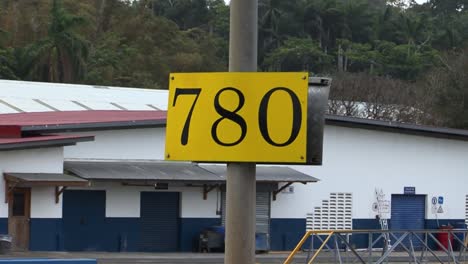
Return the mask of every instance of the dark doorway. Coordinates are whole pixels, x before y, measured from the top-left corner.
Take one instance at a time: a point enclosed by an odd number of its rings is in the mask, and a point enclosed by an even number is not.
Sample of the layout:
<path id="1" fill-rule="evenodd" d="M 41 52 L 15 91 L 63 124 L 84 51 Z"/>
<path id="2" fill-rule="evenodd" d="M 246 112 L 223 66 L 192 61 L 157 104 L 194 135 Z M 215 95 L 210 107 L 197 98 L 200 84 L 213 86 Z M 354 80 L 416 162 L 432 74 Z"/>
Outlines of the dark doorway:
<path id="1" fill-rule="evenodd" d="M 71 190 L 66 190 L 63 195 L 63 214 L 64 236 L 64 246 L 66 251 L 105 251 L 105 246 L 106 233 L 105 216 L 105 203 L 106 195 L 105 191 Z"/>

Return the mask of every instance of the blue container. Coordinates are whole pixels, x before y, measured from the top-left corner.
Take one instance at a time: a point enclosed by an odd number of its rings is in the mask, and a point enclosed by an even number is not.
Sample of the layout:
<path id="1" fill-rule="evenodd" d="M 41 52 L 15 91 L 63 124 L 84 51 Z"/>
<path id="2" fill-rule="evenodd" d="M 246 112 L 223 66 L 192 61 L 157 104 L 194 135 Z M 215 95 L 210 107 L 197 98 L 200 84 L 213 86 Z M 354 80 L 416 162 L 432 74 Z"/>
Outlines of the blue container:
<path id="1" fill-rule="evenodd" d="M 257 252 L 268 252 L 269 250 L 269 234 L 267 233 L 256 233 L 255 236 L 255 248 Z"/>

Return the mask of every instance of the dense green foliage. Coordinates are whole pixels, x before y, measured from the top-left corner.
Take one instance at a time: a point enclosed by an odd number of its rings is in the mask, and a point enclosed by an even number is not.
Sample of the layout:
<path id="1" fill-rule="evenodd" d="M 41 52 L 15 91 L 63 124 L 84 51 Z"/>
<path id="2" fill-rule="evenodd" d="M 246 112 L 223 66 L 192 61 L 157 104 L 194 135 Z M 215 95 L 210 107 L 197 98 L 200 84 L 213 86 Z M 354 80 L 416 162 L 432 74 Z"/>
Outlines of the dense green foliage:
<path id="1" fill-rule="evenodd" d="M 468 0 L 430 0 L 422 5 L 410 0 L 259 0 L 259 71 L 308 71 L 315 75 L 334 76 L 335 82 L 332 91 L 333 105 L 341 100 L 341 106 L 330 111 L 337 113 L 356 115 L 357 106 L 349 102 L 367 102 L 368 118 L 376 118 L 468 128 L 468 38 Z M 226 71 L 228 62 L 229 6 L 222 0 L 32 0 L 26 1 L 4 0 L 0 4 L 0 78 L 40 81 L 154 88 L 167 88 L 168 72 Z"/>

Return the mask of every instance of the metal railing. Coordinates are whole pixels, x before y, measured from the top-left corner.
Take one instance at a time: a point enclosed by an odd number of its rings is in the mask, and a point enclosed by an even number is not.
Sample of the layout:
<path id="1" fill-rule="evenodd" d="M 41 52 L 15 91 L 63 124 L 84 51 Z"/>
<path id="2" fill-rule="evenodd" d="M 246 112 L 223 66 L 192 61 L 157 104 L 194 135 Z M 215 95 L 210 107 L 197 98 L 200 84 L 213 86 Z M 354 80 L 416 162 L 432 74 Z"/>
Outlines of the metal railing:
<path id="1" fill-rule="evenodd" d="M 305 263 L 309 264 L 320 262 L 319 256 L 322 252 L 327 259 L 326 263 L 360 263 L 364 264 L 373 263 L 378 264 L 395 260 L 421 264 L 429 262 L 434 263 L 452 263 L 456 264 L 467 263 L 466 252 L 468 248 L 467 229 L 441 229 L 437 230 L 327 230 L 307 231 L 300 241 L 284 262 L 284 264 L 297 263 L 303 263 L 304 257 L 300 262 L 293 260 L 299 251 L 306 251 Z M 349 239 L 359 234 L 361 236 L 367 236 L 367 247 L 363 248 L 357 248 Z M 318 249 L 314 247 L 314 241 L 319 241 Z M 308 248 L 303 247 L 308 240 L 309 244 Z"/>

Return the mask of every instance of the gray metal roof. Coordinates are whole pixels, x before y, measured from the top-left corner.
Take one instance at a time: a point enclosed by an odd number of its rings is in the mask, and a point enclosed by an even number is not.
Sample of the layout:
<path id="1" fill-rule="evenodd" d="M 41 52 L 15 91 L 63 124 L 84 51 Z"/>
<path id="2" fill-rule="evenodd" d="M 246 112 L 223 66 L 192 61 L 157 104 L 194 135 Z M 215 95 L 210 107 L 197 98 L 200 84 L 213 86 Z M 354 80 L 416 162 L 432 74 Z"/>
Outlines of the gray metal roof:
<path id="1" fill-rule="evenodd" d="M 65 170 L 69 171 L 83 178 L 93 180 L 144 180 L 149 181 L 153 180 L 164 181 L 197 181 L 216 182 L 221 181 L 219 177 L 191 163 L 181 162 L 147 161 L 149 162 L 125 162 L 121 161 L 115 162 L 89 161 L 65 161 Z"/>
<path id="2" fill-rule="evenodd" d="M 426 126 L 406 123 L 378 120 L 366 119 L 346 116 L 328 115 L 326 117 L 326 124 L 331 125 L 344 127 L 357 128 L 397 133 L 414 135 L 430 137 L 450 139 L 468 141 L 468 130 L 439 127 Z"/>
<path id="3" fill-rule="evenodd" d="M 319 179 L 300 172 L 289 167 L 277 166 L 256 166 L 256 178 L 257 182 L 315 182 L 319 181 Z M 225 180 L 227 170 L 226 166 L 220 165 L 201 165 L 199 166 L 219 176 Z"/>
<path id="4" fill-rule="evenodd" d="M 88 181 L 84 179 L 76 177 L 71 175 L 58 173 L 10 173 L 7 172 L 3 174 L 7 180 L 19 183 L 31 183 L 36 185 L 67 186 L 80 186 L 87 185 Z"/>
<path id="5" fill-rule="evenodd" d="M 180 162 L 150 161 L 145 162 L 125 161 L 65 161 L 65 170 L 66 170 L 80 177 L 90 180 L 136 181 L 199 182 L 206 182 L 221 183 L 225 181 L 226 165 L 198 165 L 194 163 Z M 289 167 L 269 166 L 257 166 L 257 181 L 264 182 L 317 182 L 318 179 L 297 171 Z"/>

